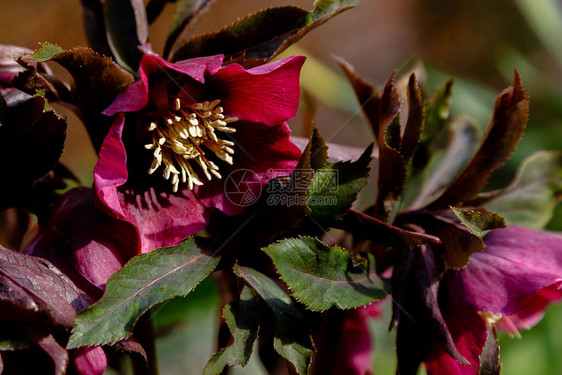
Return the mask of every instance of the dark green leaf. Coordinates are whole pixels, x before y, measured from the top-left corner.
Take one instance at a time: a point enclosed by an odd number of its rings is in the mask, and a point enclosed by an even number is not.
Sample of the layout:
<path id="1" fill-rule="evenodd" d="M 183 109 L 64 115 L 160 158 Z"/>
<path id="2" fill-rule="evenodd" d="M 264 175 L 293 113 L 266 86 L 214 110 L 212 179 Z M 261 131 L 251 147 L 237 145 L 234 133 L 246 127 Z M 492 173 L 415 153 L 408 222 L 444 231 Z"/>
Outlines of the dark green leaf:
<path id="1" fill-rule="evenodd" d="M 310 22 L 310 13 L 305 9 L 294 6 L 284 6 L 264 10 L 237 21 L 217 32 L 213 32 L 196 36 L 180 46 L 175 51 L 171 51 L 169 57 L 172 62 L 205 55 L 225 54 L 225 61 L 241 58 L 245 60 L 256 60 L 263 62 L 273 57 L 284 41 L 295 34 Z"/>
<path id="2" fill-rule="evenodd" d="M 306 375 L 310 366 L 313 352 L 313 346 L 309 332 L 309 329 L 305 326 L 303 316 L 293 303 L 290 297 L 271 279 L 259 272 L 251 268 L 246 267 L 236 266 L 235 273 L 245 280 L 257 293 L 263 300 L 275 315 L 277 322 L 274 340 L 274 348 L 280 355 L 292 363 L 300 375 Z"/>
<path id="3" fill-rule="evenodd" d="M 449 118 L 449 109 L 451 101 L 452 89 L 454 81 L 450 80 L 443 86 L 437 90 L 430 102 L 426 104 L 424 109 L 425 115 L 425 124 L 423 132 L 421 136 L 421 141 L 426 142 L 431 141 L 436 135 L 440 133 Z"/>
<path id="4" fill-rule="evenodd" d="M 200 19 L 217 0 L 181 0 L 178 5 L 178 9 L 175 16 L 170 33 L 166 41 L 163 56 L 167 56 L 174 55 L 176 51 L 182 47 L 187 42 L 197 26 Z"/>
<path id="5" fill-rule="evenodd" d="M 252 353 L 254 344 L 258 334 L 259 324 L 259 306 L 254 292 L 249 287 L 245 287 L 242 291 L 239 299 L 225 306 L 223 312 L 223 316 L 232 335 L 233 339 L 232 344 L 227 347 L 222 349 L 209 360 L 204 370 L 204 375 L 211 375 L 220 374 L 226 366 L 246 365 Z"/>
<path id="6" fill-rule="evenodd" d="M 40 45 L 42 46 L 32 54 L 32 57 L 38 62 L 44 62 L 52 59 L 54 55 L 64 50 L 60 47 L 56 45 L 47 43 L 45 43 Z"/>
<path id="7" fill-rule="evenodd" d="M 434 140 L 441 132 L 445 127 L 449 119 L 449 110 L 452 93 L 453 80 L 446 83 L 443 87 L 439 88 L 430 102 L 425 104 L 424 109 L 424 128 L 420 140 L 413 157 L 413 161 L 412 165 L 414 174 L 423 169 L 432 159 L 434 151 Z"/>
<path id="8" fill-rule="evenodd" d="M 123 67 L 133 73 L 137 71 L 141 59 L 143 54 L 138 47 L 147 47 L 149 41 L 148 24 L 144 2 L 143 0 L 132 0 L 128 1 L 118 0 L 105 0 L 104 12 L 104 16 L 107 32 L 109 45 L 118 63 Z"/>
<path id="9" fill-rule="evenodd" d="M 88 43 L 91 48 L 98 53 L 110 57 L 114 57 L 108 42 L 104 17 L 104 0 L 81 0 L 83 18 L 84 22 L 84 28 Z"/>
<path id="10" fill-rule="evenodd" d="M 236 22 L 224 28 L 220 31 L 197 36 L 180 46 L 175 52 L 168 55 L 170 61 L 176 61 L 204 55 L 225 54 L 225 61 L 234 61 L 242 63 L 247 66 L 256 65 L 263 63 L 275 57 L 310 31 L 340 13 L 357 5 L 360 0 L 319 0 L 314 3 L 314 8 L 311 12 L 295 6 L 288 6 L 266 9 Z"/>
<path id="11" fill-rule="evenodd" d="M 538 230 L 543 228 L 550 220 L 556 206 L 562 195 L 562 153 L 558 151 L 539 151 L 528 158 L 522 163 L 515 179 L 506 189 L 501 190 L 497 196 L 488 202 L 484 202 L 485 207 L 498 212 L 504 216 L 508 225 L 519 225 Z"/>
<path id="12" fill-rule="evenodd" d="M 470 208 L 461 208 L 451 207 L 453 212 L 461 222 L 465 226 L 474 234 L 482 239 L 488 230 L 503 228 L 506 226 L 504 218 L 500 215 L 494 212 L 490 212 L 482 207 Z"/>
<path id="13" fill-rule="evenodd" d="M 310 166 L 313 170 L 317 170 L 321 169 L 326 168 L 328 159 L 328 146 L 327 146 L 324 138 L 320 134 L 318 128 L 314 127 L 310 138 L 311 148 L 310 162 Z"/>
<path id="14" fill-rule="evenodd" d="M 508 160 L 522 136 L 527 121 L 529 106 L 529 100 L 522 86 L 519 74 L 515 71 L 514 85 L 504 90 L 498 97 L 495 104 L 494 113 L 490 124 L 478 151 L 465 169 L 445 191 L 441 196 L 427 207 L 431 209 L 451 206 L 475 198 L 485 185 L 492 172 L 501 166 Z"/>
<path id="15" fill-rule="evenodd" d="M 178 1 L 176 0 L 148 0 L 148 3 L 146 5 L 146 10 L 148 23 L 151 24 L 156 20 L 161 13 L 165 7 L 167 3 L 174 3 Z"/>
<path id="16" fill-rule="evenodd" d="M 269 246 L 264 250 L 272 259 L 281 277 L 292 291 L 295 298 L 312 310 L 319 311 L 325 311 L 333 306 L 340 309 L 347 309 L 365 305 L 385 297 L 388 293 L 384 289 L 383 281 L 376 275 L 374 259 L 370 254 L 366 261 L 357 263 L 349 252 L 339 247 L 330 247 L 315 238 L 301 237 L 297 239 L 286 239 Z"/>
<path id="17" fill-rule="evenodd" d="M 331 226 L 343 216 L 352 205 L 356 199 L 359 192 L 366 184 L 370 168 L 369 167 L 373 146 L 372 145 L 367 148 L 359 159 L 354 162 L 345 161 L 336 163 L 317 171 L 310 185 L 310 190 L 307 195 L 307 204 L 310 209 L 309 218 L 315 221 L 323 227 L 327 227 Z"/>
<path id="18" fill-rule="evenodd" d="M 179 296 L 185 296 L 191 291 L 214 270 L 218 263 L 220 258 L 212 254 L 209 242 L 205 239 L 192 237 L 177 246 L 158 249 L 148 253 L 136 256 L 108 280 L 105 293 L 101 300 L 77 316 L 75 328 L 69 342 L 68 347 L 91 346 L 112 343 L 124 338 L 131 332 L 134 325 L 141 315 L 153 306 L 166 300 Z"/>

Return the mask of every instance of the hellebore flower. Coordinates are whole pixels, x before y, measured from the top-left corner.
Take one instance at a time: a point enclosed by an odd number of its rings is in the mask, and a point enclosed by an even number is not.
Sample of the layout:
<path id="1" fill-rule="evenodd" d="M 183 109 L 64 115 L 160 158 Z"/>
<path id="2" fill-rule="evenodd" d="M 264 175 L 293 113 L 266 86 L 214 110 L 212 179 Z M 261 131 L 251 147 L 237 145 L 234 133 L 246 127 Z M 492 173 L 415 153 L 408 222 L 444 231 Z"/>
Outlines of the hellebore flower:
<path id="1" fill-rule="evenodd" d="M 108 278 L 125 264 L 132 257 L 138 253 L 137 236 L 133 227 L 129 224 L 107 216 L 95 206 L 92 190 L 88 188 L 75 188 L 64 194 L 46 222 L 40 224 L 38 233 L 25 248 L 27 254 L 47 259 L 68 276 L 75 284 L 94 298 L 100 297 Z"/>
<path id="2" fill-rule="evenodd" d="M 340 340 L 340 346 L 338 353 L 334 374 L 363 375 L 367 375 L 372 374 L 372 368 L 373 346 L 367 322 L 371 318 L 381 317 L 380 302 L 363 307 L 354 310 L 350 310 L 345 320 L 342 331 L 342 336 Z"/>
<path id="3" fill-rule="evenodd" d="M 49 260 L 81 289 L 88 294 L 89 302 L 93 302 L 101 296 L 108 278 L 119 269 L 132 257 L 138 253 L 137 233 L 130 224 L 107 216 L 95 206 L 92 190 L 88 188 L 75 188 L 63 195 L 47 221 L 41 224 L 38 233 L 26 248 L 26 253 Z M 70 356 L 74 368 L 80 375 L 101 375 L 107 366 L 107 360 L 102 347 L 79 348 L 71 351 Z M 78 313 L 87 306 L 76 307 Z"/>
<path id="4" fill-rule="evenodd" d="M 484 237 L 485 248 L 483 252 L 472 254 L 470 263 L 464 269 L 447 271 L 446 276 L 450 302 L 448 308 L 443 308 L 445 320 L 458 350 L 471 362 L 471 366 L 463 366 L 447 354 L 439 343 L 433 345 L 426 359 L 427 374 L 478 374 L 480 358 L 488 332 L 484 318 L 491 323 L 498 321 L 498 327 L 513 329 L 529 328 L 540 320 L 548 303 L 562 299 L 562 237 L 517 226 L 510 226 L 506 228 L 493 230 Z"/>
<path id="5" fill-rule="evenodd" d="M 104 111 L 105 115 L 116 115 L 114 122 L 103 143 L 94 173 L 95 192 L 101 203 L 116 218 L 132 223 L 138 229 L 142 253 L 159 247 L 173 245 L 206 226 L 210 208 L 216 208 L 230 216 L 243 212 L 242 202 L 232 201 L 225 194 L 223 182 L 233 171 L 243 169 L 253 172 L 241 174 L 235 186 L 243 184 L 256 193 L 275 175 L 272 170 L 283 170 L 286 176 L 295 167 L 300 156 L 300 150 L 288 140 L 290 131 L 285 122 L 296 114 L 299 97 L 299 72 L 305 58 L 296 56 L 247 70 L 235 63 L 222 67 L 223 55 L 190 59 L 171 64 L 156 55 L 148 54 L 142 58 L 139 69 L 140 79 L 132 84 Z"/>

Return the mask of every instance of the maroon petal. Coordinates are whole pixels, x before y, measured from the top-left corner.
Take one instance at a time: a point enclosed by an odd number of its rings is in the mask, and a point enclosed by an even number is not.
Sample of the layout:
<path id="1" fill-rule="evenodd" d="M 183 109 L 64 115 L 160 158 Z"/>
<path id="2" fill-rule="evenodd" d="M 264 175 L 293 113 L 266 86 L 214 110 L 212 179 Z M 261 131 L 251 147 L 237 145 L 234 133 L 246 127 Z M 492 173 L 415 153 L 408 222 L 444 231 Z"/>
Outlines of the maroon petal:
<path id="1" fill-rule="evenodd" d="M 507 316 L 500 320 L 497 324 L 498 329 L 510 332 L 517 331 L 525 329 L 529 329 L 541 321 L 549 304 L 553 302 L 559 302 L 562 298 L 562 283 L 557 283 L 545 288 L 541 289 L 532 294 L 529 298 L 526 299 L 523 309 L 516 314 Z"/>
<path id="2" fill-rule="evenodd" d="M 344 325 L 338 353 L 338 358 L 334 374 L 363 375 L 372 374 L 372 359 L 373 347 L 367 322 L 367 318 L 372 317 L 376 317 L 380 315 L 380 311 L 377 303 L 348 312 Z"/>
<path id="3" fill-rule="evenodd" d="M 102 375 L 107 366 L 107 360 L 104 350 L 99 346 L 94 347 L 89 347 L 79 348 L 72 351 L 72 363 L 76 372 L 80 375 Z"/>
<path id="4" fill-rule="evenodd" d="M 506 315 L 518 313 L 524 309 L 529 298 L 534 292 L 562 281 L 562 238 L 549 234 L 522 227 L 511 226 L 506 228 L 491 231 L 484 239 L 486 249 L 482 252 L 473 254 L 467 267 L 458 271 L 451 271 L 449 275 L 449 284 L 454 300 L 460 305 L 475 311 L 485 311 L 493 314 Z"/>
<path id="5" fill-rule="evenodd" d="M 99 289 L 104 290 L 107 279 L 118 270 L 133 256 L 138 253 L 137 235 L 133 227 L 122 221 L 108 217 L 95 207 L 92 191 L 86 188 L 77 188 L 66 193 L 55 208 L 48 222 L 42 225 L 38 234 L 27 247 L 26 253 L 47 259 L 60 269 L 80 287 L 92 294 L 99 294 L 92 290 L 92 285 Z"/>
<path id="6" fill-rule="evenodd" d="M 134 82 L 124 91 L 118 95 L 108 108 L 103 111 L 102 114 L 110 116 L 120 112 L 132 112 L 139 111 L 147 105 L 148 101 L 148 81 L 144 75 L 142 79 Z"/>
<path id="7" fill-rule="evenodd" d="M 425 361 L 425 365 L 428 375 L 436 375 L 440 374 L 455 375 L 476 375 L 479 373 L 480 361 L 480 356 L 485 345 L 488 332 L 486 324 L 478 313 L 460 308 L 451 302 L 449 311 L 444 314 L 446 323 L 453 338 L 455 346 L 462 356 L 470 362 L 470 366 L 461 364 L 450 356 L 439 343 L 434 342 L 426 355 Z"/>
<path id="8" fill-rule="evenodd" d="M 68 361 L 68 354 L 65 348 L 60 345 L 55 339 L 51 333 L 50 335 L 44 337 L 37 342 L 38 346 L 48 354 L 51 358 L 53 362 L 54 366 L 54 375 L 63 375 L 66 373 L 66 369 Z"/>
<path id="9" fill-rule="evenodd" d="M 95 192 L 99 200 L 112 212 L 115 217 L 125 220 L 125 214 L 122 210 L 116 188 L 122 185 L 126 182 L 128 177 L 127 164 L 127 156 L 125 148 L 122 141 L 122 135 L 125 118 L 122 113 L 115 118 L 114 122 L 105 138 L 99 153 L 99 158 L 94 170 L 94 186 Z"/>
<path id="10" fill-rule="evenodd" d="M 171 63 L 154 54 L 145 54 L 141 61 L 139 70 L 140 74 L 140 80 L 136 81 L 117 97 L 114 102 L 102 113 L 109 116 L 119 112 L 132 112 L 139 111 L 147 105 L 149 94 L 149 81 L 153 75 L 169 78 L 164 72 L 164 68 L 168 68 L 177 72 L 187 75 L 197 81 L 203 83 L 205 80 L 205 72 L 213 75 L 219 70 L 223 60 L 223 55 L 218 55 L 205 57 L 201 57 L 180 61 L 176 63 Z"/>
<path id="11" fill-rule="evenodd" d="M 180 73 L 187 75 L 197 81 L 203 83 L 205 82 L 205 74 L 215 75 L 219 70 L 222 64 L 224 57 L 223 55 L 217 55 L 200 57 L 188 59 L 172 63 L 165 60 L 155 55 L 146 55 L 141 62 L 141 69 L 144 69 L 148 73 L 157 65 L 159 69 L 163 66 Z"/>
<path id="12" fill-rule="evenodd" d="M 134 225 L 138 232 L 140 240 L 140 250 L 142 254 L 158 248 L 175 245 L 206 227 L 209 218 L 204 206 L 190 190 L 184 190 L 174 194 L 156 191 L 153 187 L 130 187 L 124 186 L 117 189 L 120 208 L 126 221 Z"/>
<path id="13" fill-rule="evenodd" d="M 281 176 L 289 176 L 297 164 L 302 152 L 289 139 L 290 129 L 286 123 L 275 126 L 266 126 L 260 123 L 244 122 L 235 123 L 237 131 L 234 135 L 235 148 L 234 164 L 227 169 L 219 171 L 223 174 L 222 180 L 213 180 L 196 189 L 196 195 L 206 207 L 215 207 L 229 215 L 237 215 L 242 213 L 244 204 L 237 201 L 238 197 L 243 200 L 242 195 L 232 194 L 236 189 L 258 195 L 266 184 L 273 178 Z"/>
<path id="14" fill-rule="evenodd" d="M 299 76 L 301 68 L 306 58 L 302 56 L 293 56 L 276 62 L 256 67 L 246 71 L 243 67 L 237 64 L 231 64 L 218 71 L 209 81 L 215 85 L 218 92 L 218 98 L 222 100 L 222 104 L 226 113 L 238 117 L 243 120 L 271 125 L 280 124 L 294 117 L 297 110 L 300 93 Z"/>

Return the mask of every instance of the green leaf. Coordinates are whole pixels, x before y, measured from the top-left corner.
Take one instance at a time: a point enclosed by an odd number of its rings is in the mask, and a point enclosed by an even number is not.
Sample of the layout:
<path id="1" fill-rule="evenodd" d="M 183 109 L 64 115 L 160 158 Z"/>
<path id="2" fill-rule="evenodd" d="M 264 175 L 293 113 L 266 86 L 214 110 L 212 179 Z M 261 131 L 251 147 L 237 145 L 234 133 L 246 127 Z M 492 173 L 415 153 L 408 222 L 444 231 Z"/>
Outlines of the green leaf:
<path id="1" fill-rule="evenodd" d="M 503 228 L 506 226 L 504 218 L 500 215 L 494 212 L 491 212 L 481 207 L 471 208 L 461 208 L 451 207 L 453 212 L 461 222 L 465 226 L 474 234 L 482 239 L 488 230 Z"/>
<path id="2" fill-rule="evenodd" d="M 77 316 L 76 323 L 72 335 L 68 344 L 68 348 L 72 348 L 112 343 L 124 338 L 130 333 L 139 317 L 153 306 L 166 300 L 179 296 L 185 296 L 191 291 L 214 270 L 218 263 L 220 258 L 212 255 L 208 240 L 201 238 L 192 237 L 177 246 L 158 249 L 148 253 L 136 256 L 108 280 L 105 293 L 99 301 Z"/>
<path id="3" fill-rule="evenodd" d="M 282 279 L 293 292 L 293 296 L 309 308 L 316 311 L 324 311 L 332 307 L 347 309 L 365 305 L 383 298 L 388 294 L 385 290 L 382 280 L 377 276 L 374 263 L 374 258 L 369 254 L 366 262 L 357 262 L 350 253 L 339 247 L 330 247 L 315 238 L 301 237 L 297 239 L 286 239 L 269 246 L 264 250 L 272 259 Z"/>
<path id="4" fill-rule="evenodd" d="M 310 139 L 310 154 L 310 166 L 313 170 L 317 170 L 321 169 L 326 168 L 328 161 L 328 147 L 326 144 L 325 139 L 321 136 L 317 127 L 314 127 Z"/>
<path id="5" fill-rule="evenodd" d="M 497 212 L 504 216 L 508 225 L 519 225 L 538 230 L 544 228 L 551 218 L 554 210 L 562 195 L 562 153 L 558 151 L 539 151 L 527 158 L 522 164 L 513 182 L 494 199 L 484 204 L 486 208 Z"/>
<path id="6" fill-rule="evenodd" d="M 62 51 L 63 51 L 63 49 L 57 45 L 46 43 L 40 45 L 42 46 L 32 54 L 32 57 L 38 62 L 44 62 L 50 60 L 56 54 Z"/>
<path id="7" fill-rule="evenodd" d="M 254 291 L 248 287 L 244 287 L 242 291 L 239 299 L 225 306 L 223 312 L 223 316 L 232 335 L 233 341 L 231 345 L 222 349 L 212 357 L 209 360 L 204 370 L 204 375 L 211 375 L 220 374 L 226 366 L 234 366 L 241 365 L 244 367 L 248 362 L 253 350 L 254 343 L 258 335 L 259 325 L 259 306 Z"/>
<path id="8" fill-rule="evenodd" d="M 335 163 L 327 167 L 316 172 L 313 178 L 310 186 L 310 190 L 307 195 L 307 204 L 310 209 L 309 218 L 315 221 L 320 225 L 324 227 L 331 226 L 341 218 L 351 207 L 361 189 L 365 186 L 368 181 L 369 169 L 373 147 L 371 144 L 364 152 L 358 160 L 354 162 L 347 161 Z"/>
<path id="9" fill-rule="evenodd" d="M 425 105 L 424 109 L 425 117 L 425 123 L 424 130 L 421 136 L 421 141 L 426 142 L 430 141 L 442 130 L 449 118 L 449 110 L 451 102 L 452 90 L 454 81 L 450 80 L 436 91 L 431 101 Z"/>
<path id="10" fill-rule="evenodd" d="M 242 63 L 246 65 L 257 65 L 272 59 L 300 39 L 310 31 L 340 13 L 357 5 L 360 0 L 317 0 L 314 5 L 314 9 L 310 12 L 302 8 L 294 6 L 286 6 L 266 9 L 237 21 L 219 31 L 196 36 L 168 55 L 169 61 L 177 61 L 189 58 L 206 55 L 225 54 L 225 61 L 233 61 Z"/>
<path id="11" fill-rule="evenodd" d="M 237 275 L 245 280 L 257 293 L 269 307 L 277 320 L 276 331 L 274 339 L 274 348 L 280 355 L 292 363 L 299 374 L 306 375 L 310 366 L 312 355 L 314 350 L 308 327 L 304 323 L 303 315 L 296 307 L 290 297 L 271 279 L 259 272 L 249 267 L 235 266 L 234 270 Z"/>
<path id="12" fill-rule="evenodd" d="M 144 2 L 143 0 L 133 0 L 129 1 L 115 0 L 105 0 L 104 15 L 109 45 L 118 63 L 123 67 L 132 73 L 136 72 L 143 54 L 138 47 L 146 47 L 149 42 L 148 24 Z"/>

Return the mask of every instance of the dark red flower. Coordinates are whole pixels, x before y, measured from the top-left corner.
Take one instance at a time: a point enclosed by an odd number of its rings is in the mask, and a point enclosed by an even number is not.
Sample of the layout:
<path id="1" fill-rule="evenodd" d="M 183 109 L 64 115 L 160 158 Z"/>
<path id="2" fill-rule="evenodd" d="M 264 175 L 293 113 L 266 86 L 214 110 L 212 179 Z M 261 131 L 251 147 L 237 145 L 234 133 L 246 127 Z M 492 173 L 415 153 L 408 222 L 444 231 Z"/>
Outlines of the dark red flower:
<path id="1" fill-rule="evenodd" d="M 445 309 L 444 317 L 457 349 L 471 362 L 470 366 L 464 366 L 448 355 L 439 344 L 434 343 L 425 361 L 428 374 L 478 374 L 480 362 L 480 358 L 488 332 L 484 317 L 492 324 L 498 322 L 498 327 L 511 330 L 529 328 L 541 320 L 548 303 L 562 299 L 562 237 L 517 226 L 510 226 L 506 228 L 493 230 L 484 238 L 485 248 L 483 252 L 472 254 L 470 262 L 464 269 L 448 271 L 446 275 L 450 302 Z"/>
<path id="2" fill-rule="evenodd" d="M 26 248 L 26 254 L 41 257 L 50 261 L 82 290 L 88 294 L 89 302 L 93 302 L 101 296 L 108 278 L 117 271 L 132 257 L 138 253 L 139 246 L 134 228 L 129 224 L 107 216 L 95 206 L 92 190 L 87 188 L 77 188 L 71 190 L 62 196 L 59 202 L 54 208 L 48 220 L 40 225 L 39 231 Z M 104 351 L 100 346 L 75 349 L 70 352 L 71 361 L 78 374 L 85 375 L 101 375 L 107 366 L 107 361 Z M 85 306 L 79 306 L 78 313 Z"/>
<path id="3" fill-rule="evenodd" d="M 285 122 L 296 114 L 299 97 L 299 73 L 305 58 L 296 56 L 247 70 L 237 64 L 222 66 L 223 56 L 200 57 L 171 64 L 156 55 L 147 54 L 142 59 L 139 70 L 140 77 L 105 110 L 105 115 L 116 115 L 114 122 L 102 146 L 94 174 L 94 184 L 97 197 L 112 215 L 133 224 L 138 230 L 142 252 L 175 244 L 206 226 L 210 208 L 216 208 L 229 215 L 240 214 L 243 210 L 241 202 L 232 201 L 226 196 L 223 182 L 234 170 L 247 169 L 253 173 L 238 174 L 244 178 L 238 182 L 259 190 L 273 177 L 271 170 L 285 170 L 287 175 L 294 168 L 300 156 L 300 150 L 288 140 L 290 131 Z"/>

